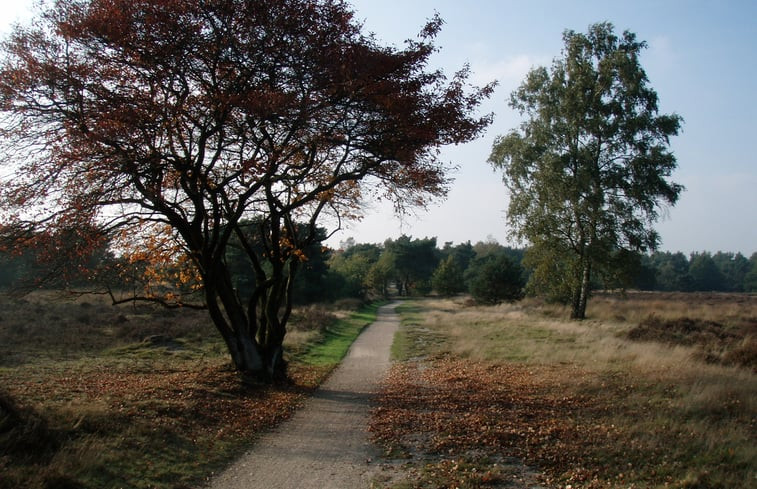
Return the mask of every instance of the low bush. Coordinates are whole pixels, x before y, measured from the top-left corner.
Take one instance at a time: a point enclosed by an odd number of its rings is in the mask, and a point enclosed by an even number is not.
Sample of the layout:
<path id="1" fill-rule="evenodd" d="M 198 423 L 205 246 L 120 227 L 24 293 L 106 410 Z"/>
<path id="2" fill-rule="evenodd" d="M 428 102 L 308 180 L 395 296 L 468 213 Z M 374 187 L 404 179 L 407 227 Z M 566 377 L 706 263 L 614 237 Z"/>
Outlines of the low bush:
<path id="1" fill-rule="evenodd" d="M 315 305 L 310 305 L 293 310 L 290 320 L 290 329 L 302 331 L 323 331 L 337 320 L 336 316 L 321 306 Z"/>
<path id="2" fill-rule="evenodd" d="M 366 301 L 356 298 L 344 298 L 338 300 L 334 302 L 334 308 L 338 310 L 352 311 L 356 311 L 362 307 L 366 306 Z"/>
<path id="3" fill-rule="evenodd" d="M 674 319 L 664 319 L 656 315 L 650 315 L 639 324 L 626 333 L 627 338 L 636 341 L 653 341 L 673 345 L 693 346 L 697 348 L 701 357 L 710 362 L 751 368 L 757 370 L 757 343 L 753 336 L 757 331 L 757 321 L 743 320 L 734 325 L 728 325 L 717 321 L 682 317 Z"/>

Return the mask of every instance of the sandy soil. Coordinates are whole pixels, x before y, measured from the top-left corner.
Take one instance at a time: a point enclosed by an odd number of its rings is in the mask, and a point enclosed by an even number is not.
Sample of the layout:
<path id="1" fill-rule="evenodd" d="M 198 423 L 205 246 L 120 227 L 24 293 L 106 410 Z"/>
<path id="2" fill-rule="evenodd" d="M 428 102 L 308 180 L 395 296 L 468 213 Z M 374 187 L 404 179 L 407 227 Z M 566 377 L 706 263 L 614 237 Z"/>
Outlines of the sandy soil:
<path id="1" fill-rule="evenodd" d="M 389 367 L 390 345 L 400 322 L 393 303 L 379 309 L 377 320 L 363 332 L 353 344 L 346 358 L 310 400 L 288 421 L 272 432 L 262 436 L 251 450 L 211 482 L 210 489 L 347 489 L 367 487 L 379 468 L 372 462 L 377 455 L 368 440 L 367 427 L 370 403 L 380 381 Z"/>

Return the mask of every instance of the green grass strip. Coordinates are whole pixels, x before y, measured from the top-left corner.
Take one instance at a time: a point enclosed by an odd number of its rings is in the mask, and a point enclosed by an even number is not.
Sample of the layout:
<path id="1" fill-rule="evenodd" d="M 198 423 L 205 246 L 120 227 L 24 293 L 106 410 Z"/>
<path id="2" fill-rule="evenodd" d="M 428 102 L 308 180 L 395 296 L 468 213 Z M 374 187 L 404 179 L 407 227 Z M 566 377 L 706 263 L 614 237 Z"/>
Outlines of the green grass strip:
<path id="1" fill-rule="evenodd" d="M 306 364 L 319 366 L 337 364 L 343 359 L 352 343 L 366 327 L 376 320 L 378 308 L 386 302 L 375 302 L 354 312 L 347 318 L 338 320 L 326 329 L 321 340 L 311 345 L 302 355 L 298 356 L 297 360 Z"/>
<path id="2" fill-rule="evenodd" d="M 421 324 L 423 317 L 421 308 L 417 303 L 411 302 L 405 302 L 397 307 L 396 312 L 401 316 L 401 326 L 395 334 L 391 348 L 391 359 L 398 361 L 406 361 L 413 357 L 416 353 L 414 349 L 415 338 L 413 334 Z"/>
<path id="3" fill-rule="evenodd" d="M 400 315 L 401 321 L 400 327 L 395 335 L 391 348 L 391 358 L 395 361 L 404 361 L 428 358 L 444 351 L 445 345 L 448 340 L 444 334 L 426 324 L 427 308 L 422 301 L 408 301 L 397 307 L 396 312 Z"/>

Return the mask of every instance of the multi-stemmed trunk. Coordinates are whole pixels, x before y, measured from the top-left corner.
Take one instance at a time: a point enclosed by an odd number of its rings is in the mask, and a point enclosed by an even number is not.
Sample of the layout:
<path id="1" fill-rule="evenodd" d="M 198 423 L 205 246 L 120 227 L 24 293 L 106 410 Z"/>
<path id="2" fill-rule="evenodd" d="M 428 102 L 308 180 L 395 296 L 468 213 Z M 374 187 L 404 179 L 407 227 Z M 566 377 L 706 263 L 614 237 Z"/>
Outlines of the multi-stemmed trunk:
<path id="1" fill-rule="evenodd" d="M 205 294 L 210 316 L 225 342 L 235 369 L 245 376 L 267 381 L 280 381 L 286 379 L 287 374 L 283 343 L 292 306 L 291 291 L 297 263 L 290 263 L 287 275 L 270 276 L 258 281 L 246 307 L 233 287 L 227 271 L 221 264 L 215 268 L 224 277 L 214 282 L 218 286 L 206 288 Z M 275 271 L 281 272 L 283 268 Z"/>

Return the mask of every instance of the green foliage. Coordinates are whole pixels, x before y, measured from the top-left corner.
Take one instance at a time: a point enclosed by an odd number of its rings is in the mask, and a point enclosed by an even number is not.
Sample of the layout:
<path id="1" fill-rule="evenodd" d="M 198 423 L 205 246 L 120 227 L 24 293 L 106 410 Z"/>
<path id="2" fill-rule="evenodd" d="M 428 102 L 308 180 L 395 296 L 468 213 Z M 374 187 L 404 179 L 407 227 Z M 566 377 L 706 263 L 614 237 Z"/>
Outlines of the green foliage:
<path id="1" fill-rule="evenodd" d="M 750 264 L 750 269 L 746 274 L 744 280 L 744 290 L 747 292 L 757 292 L 757 251 L 751 255 L 749 260 Z"/>
<path id="2" fill-rule="evenodd" d="M 424 293 L 430 291 L 430 284 L 433 273 L 437 266 L 439 259 L 436 247 L 436 238 L 413 239 L 409 236 L 403 235 L 396 240 L 389 239 L 385 243 L 385 253 L 389 257 L 395 276 L 396 284 L 400 295 L 408 295 L 412 293 Z"/>
<path id="3" fill-rule="evenodd" d="M 9 253 L 0 253 L 0 287 L 5 288 L 13 287 L 20 283 L 23 279 L 32 275 L 27 271 L 34 263 L 34 259 L 29 255 L 32 253 L 27 253 L 21 256 L 15 256 Z"/>
<path id="4" fill-rule="evenodd" d="M 22 238 L 13 234 L 0 236 L 0 288 L 24 289 L 77 287 L 96 282 L 105 282 L 111 287 L 122 286 L 121 279 L 113 271 L 118 263 L 110 249 L 109 241 L 104 239 L 95 246 L 89 247 L 86 238 L 89 229 L 67 229 L 47 238 L 40 233 L 32 233 Z M 1 246 L 8 242 L 8 247 Z M 1 235 L 5 230 L 0 229 Z"/>
<path id="5" fill-rule="evenodd" d="M 465 290 L 465 286 L 463 274 L 463 270 L 458 266 L 454 256 L 449 255 L 445 260 L 441 262 L 439 266 L 435 271 L 432 277 L 432 286 L 435 291 L 444 296 L 452 296 Z"/>
<path id="6" fill-rule="evenodd" d="M 525 252 L 523 264 L 531 273 L 530 277 L 526 286 L 526 292 L 530 295 L 544 296 L 550 302 L 566 304 L 571 301 L 573 289 L 572 277 L 576 274 L 577 263 L 573 256 L 566 252 L 561 253 L 552 246 L 542 246 L 535 244 Z"/>
<path id="7" fill-rule="evenodd" d="M 314 231 L 312 241 L 304 245 L 299 256 L 292 256 L 288 259 L 298 261 L 291 293 L 293 304 L 309 304 L 333 299 L 330 294 L 331 289 L 326 286 L 329 268 L 327 262 L 330 256 L 331 250 L 323 246 L 322 242 L 326 239 L 326 230 L 319 226 Z M 225 260 L 228 267 L 232 282 L 238 294 L 243 297 L 248 297 L 252 295 L 257 284 L 255 268 L 251 254 L 255 258 L 268 276 L 273 272 L 272 267 L 265 260 L 266 247 L 264 243 L 260 241 L 256 228 L 262 224 L 260 220 L 241 221 L 240 226 L 244 231 L 244 235 L 248 242 L 249 250 L 245 250 L 237 237 L 232 238 L 225 251 Z M 308 225 L 295 222 L 293 226 L 302 237 L 309 232 Z M 281 270 L 282 274 L 288 270 Z"/>
<path id="8" fill-rule="evenodd" d="M 363 298 L 366 292 L 365 282 L 368 271 L 371 267 L 371 263 L 367 257 L 357 254 L 347 257 L 342 254 L 337 254 L 329 263 L 330 271 L 340 278 L 335 284 L 338 290 L 337 296 L 343 297 Z"/>
<path id="9" fill-rule="evenodd" d="M 487 304 L 495 304 L 505 301 L 514 301 L 522 298 L 525 282 L 523 269 L 520 264 L 515 262 L 508 256 L 503 254 L 485 256 L 474 261 L 467 274 L 470 292 L 473 298 L 480 303 Z"/>
<path id="10" fill-rule="evenodd" d="M 654 290 L 657 285 L 656 269 L 650 256 L 650 255 L 641 255 L 641 259 L 633 283 L 634 286 L 640 290 L 649 291 Z"/>
<path id="11" fill-rule="evenodd" d="M 625 289 L 634 285 L 637 279 L 644 270 L 644 259 L 646 255 L 633 251 L 623 249 L 619 249 L 612 253 L 608 257 L 607 266 L 599 269 L 597 274 L 592 278 L 592 289 L 614 290 L 619 289 Z M 653 271 L 647 268 L 648 279 L 652 279 Z"/>
<path id="12" fill-rule="evenodd" d="M 740 253 L 720 252 L 720 251 L 711 256 L 722 277 L 723 285 L 726 290 L 732 292 L 744 292 L 746 277 L 750 270 L 751 266 L 750 261 Z"/>
<path id="13" fill-rule="evenodd" d="M 689 274 L 693 283 L 693 290 L 698 291 L 710 291 L 723 290 L 724 286 L 724 278 L 718 267 L 713 259 L 711 254 L 707 252 L 692 254 L 689 263 Z"/>
<path id="14" fill-rule="evenodd" d="M 366 298 L 371 287 L 369 274 L 379 259 L 382 251 L 378 245 L 370 244 L 355 244 L 353 239 L 352 244 L 349 248 L 334 253 L 328 263 L 330 270 L 334 275 L 335 296 L 342 298 L 348 297 L 361 299 Z"/>
<path id="15" fill-rule="evenodd" d="M 689 266 L 688 260 L 683 253 L 665 253 L 657 252 L 652 255 L 652 264 L 656 267 L 657 271 L 656 276 L 657 290 L 672 291 L 676 290 L 683 291 L 688 291 L 692 289 L 691 277 L 688 274 Z"/>
<path id="16" fill-rule="evenodd" d="M 757 290 L 757 255 L 748 260 L 742 253 L 720 252 L 713 254 L 709 252 L 693 253 L 688 259 L 683 253 L 659 252 L 643 256 L 639 267 L 636 272 L 635 284 L 640 290 L 685 291 L 749 292 Z"/>
<path id="17" fill-rule="evenodd" d="M 639 62 L 639 55 L 646 45 L 629 32 L 616 36 L 610 23 L 591 25 L 587 34 L 565 31 L 562 57 L 554 60 L 551 69 L 542 67 L 531 70 L 523 83 L 511 96 L 510 105 L 527 118 L 520 128 L 496 139 L 489 161 L 495 167 L 503 170 L 505 183 L 510 192 L 508 219 L 519 237 L 531 243 L 530 258 L 537 287 L 545 286 L 561 297 L 568 288 L 574 318 L 584 318 L 593 273 L 608 274 L 619 266 L 618 259 L 656 248 L 658 236 L 650 226 L 658 218 L 660 204 L 674 204 L 683 188 L 668 179 L 677 165 L 673 153 L 668 150 L 669 138 L 679 132 L 681 121 L 679 115 L 658 115 L 657 94 L 647 84 L 647 77 Z"/>
<path id="18" fill-rule="evenodd" d="M 300 264 L 299 270 L 295 278 L 294 286 L 292 294 L 294 304 L 309 304 L 331 300 L 334 298 L 331 293 L 332 292 L 328 286 L 328 260 L 330 253 L 330 249 L 323 246 L 320 241 L 318 241 L 308 246 L 304 251 L 305 261 Z"/>
<path id="19" fill-rule="evenodd" d="M 452 242 L 445 242 L 444 246 L 440 251 L 440 259 L 443 261 L 449 257 L 453 258 L 455 263 L 463 270 L 467 269 L 470 263 L 475 257 L 477 253 L 470 241 L 454 246 L 453 247 Z"/>
<path id="20" fill-rule="evenodd" d="M 394 274 L 394 270 L 391 255 L 387 253 L 382 253 L 381 257 L 369 268 L 366 278 L 366 283 L 369 289 L 374 293 L 382 297 L 388 296 L 389 290 L 389 284 Z"/>

